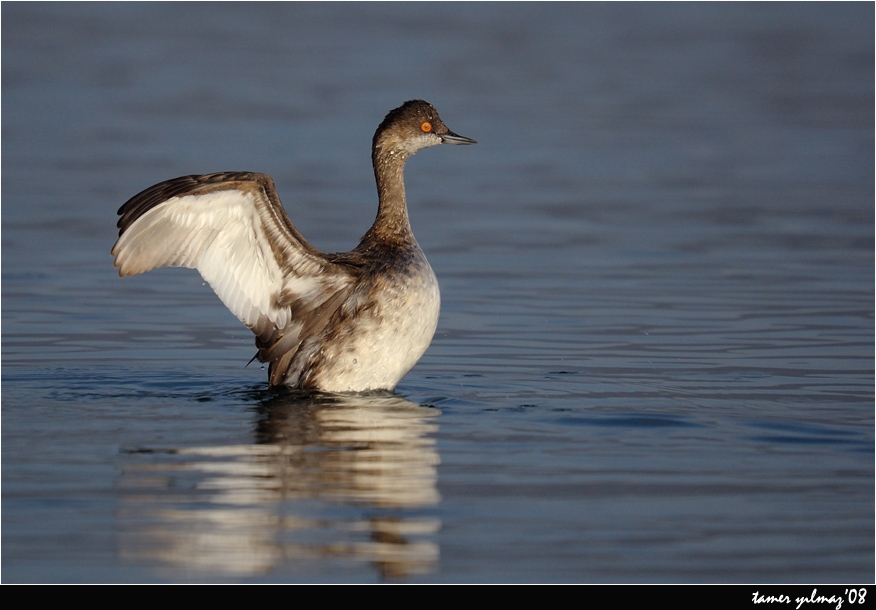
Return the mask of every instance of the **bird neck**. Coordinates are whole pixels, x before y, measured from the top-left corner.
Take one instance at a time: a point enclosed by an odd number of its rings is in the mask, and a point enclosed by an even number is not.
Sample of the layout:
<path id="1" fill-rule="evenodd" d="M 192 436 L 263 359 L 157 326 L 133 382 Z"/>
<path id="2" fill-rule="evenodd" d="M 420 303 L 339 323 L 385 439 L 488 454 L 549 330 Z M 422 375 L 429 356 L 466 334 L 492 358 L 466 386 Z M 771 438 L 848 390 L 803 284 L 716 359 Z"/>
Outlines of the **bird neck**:
<path id="1" fill-rule="evenodd" d="M 375 146 L 372 154 L 372 158 L 377 186 L 379 201 L 378 213 L 374 223 L 368 235 L 375 234 L 381 238 L 389 240 L 393 239 L 408 240 L 412 235 L 407 209 L 403 172 L 406 161 L 409 155 L 396 149 L 385 149 L 379 146 Z"/>

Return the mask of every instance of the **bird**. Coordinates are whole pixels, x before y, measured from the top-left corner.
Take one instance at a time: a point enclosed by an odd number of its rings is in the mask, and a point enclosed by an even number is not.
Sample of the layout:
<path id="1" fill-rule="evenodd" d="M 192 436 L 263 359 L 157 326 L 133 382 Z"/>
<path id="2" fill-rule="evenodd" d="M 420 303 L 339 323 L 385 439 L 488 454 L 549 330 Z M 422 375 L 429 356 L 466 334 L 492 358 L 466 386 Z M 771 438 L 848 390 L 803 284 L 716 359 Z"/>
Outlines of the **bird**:
<path id="1" fill-rule="evenodd" d="M 437 278 L 415 238 L 409 222 L 403 174 L 407 159 L 419 150 L 441 144 L 470 145 L 478 142 L 450 131 L 431 104 L 422 100 L 410 100 L 388 113 L 375 132 L 372 142 L 372 161 L 378 193 L 378 211 L 374 223 L 352 251 L 326 254 L 309 243 L 292 223 L 281 202 L 272 179 L 264 173 L 235 171 L 183 176 L 155 184 L 129 199 L 118 211 L 119 236 L 111 251 L 120 276 L 137 275 L 159 267 L 196 268 L 227 308 L 255 334 L 256 359 L 268 365 L 268 385 L 333 393 L 392 391 L 430 346 L 439 318 L 440 296 Z"/>

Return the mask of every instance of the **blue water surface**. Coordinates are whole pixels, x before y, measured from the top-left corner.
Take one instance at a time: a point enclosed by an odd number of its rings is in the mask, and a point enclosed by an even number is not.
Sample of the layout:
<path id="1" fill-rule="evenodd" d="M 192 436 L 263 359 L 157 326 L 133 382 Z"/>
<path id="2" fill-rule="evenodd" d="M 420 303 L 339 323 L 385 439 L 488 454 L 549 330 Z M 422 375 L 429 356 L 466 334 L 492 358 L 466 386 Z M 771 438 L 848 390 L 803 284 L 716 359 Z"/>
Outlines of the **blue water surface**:
<path id="1" fill-rule="evenodd" d="M 874 6 L 869 3 L 694 4 L 364 3 L 2 3 L 2 580 L 12 582 L 870 582 L 874 577 Z M 372 133 L 387 111 L 414 97 L 433 102 L 450 129 L 479 141 L 474 147 L 436 147 L 409 160 L 406 179 L 412 226 L 442 285 L 442 315 L 432 347 L 392 394 L 324 396 L 269 390 L 249 332 L 228 312 L 194 270 L 164 269 L 121 280 L 111 262 L 117 208 L 142 188 L 177 175 L 232 170 L 271 174 L 294 224 L 316 246 L 327 251 L 350 250 L 372 222 L 377 205 L 369 154 Z"/>

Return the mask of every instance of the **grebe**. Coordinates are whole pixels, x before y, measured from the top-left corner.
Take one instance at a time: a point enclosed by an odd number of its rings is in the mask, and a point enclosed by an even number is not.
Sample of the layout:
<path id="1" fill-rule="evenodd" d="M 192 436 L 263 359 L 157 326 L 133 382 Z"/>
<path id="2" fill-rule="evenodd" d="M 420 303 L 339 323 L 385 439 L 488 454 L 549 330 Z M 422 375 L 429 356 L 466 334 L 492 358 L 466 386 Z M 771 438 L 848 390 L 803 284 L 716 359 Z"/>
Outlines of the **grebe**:
<path id="1" fill-rule="evenodd" d="M 346 253 L 323 253 L 305 240 L 286 215 L 271 178 L 262 173 L 232 172 L 185 176 L 159 183 L 134 196 L 119 209 L 119 237 L 112 250 L 120 276 L 134 275 L 165 266 L 196 268 L 231 312 L 256 334 L 257 359 L 268 364 L 269 384 L 331 392 L 392 391 L 428 348 L 438 323 L 440 298 L 437 280 L 409 225 L 402 170 L 409 156 L 426 147 L 442 144 L 473 144 L 477 142 L 448 130 L 431 104 L 414 99 L 389 112 L 376 131 L 372 144 L 372 159 L 380 204 L 375 222 L 356 248 Z"/>

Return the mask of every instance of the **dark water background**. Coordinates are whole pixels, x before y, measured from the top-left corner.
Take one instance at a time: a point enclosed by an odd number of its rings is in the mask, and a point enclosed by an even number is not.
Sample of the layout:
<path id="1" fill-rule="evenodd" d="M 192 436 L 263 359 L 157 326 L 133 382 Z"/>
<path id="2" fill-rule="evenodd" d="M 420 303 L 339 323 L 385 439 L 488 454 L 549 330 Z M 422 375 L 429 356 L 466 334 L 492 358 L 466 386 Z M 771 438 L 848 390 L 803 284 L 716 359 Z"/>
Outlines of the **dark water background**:
<path id="1" fill-rule="evenodd" d="M 4 581 L 276 581 L 873 582 L 874 564 L 874 8 L 872 4 L 189 4 L 2 3 L 2 577 Z M 254 352 L 251 336 L 192 271 L 171 269 L 119 280 L 110 259 L 118 205 L 146 186 L 177 175 L 237 169 L 270 173 L 298 229 L 324 251 L 351 249 L 373 220 L 376 200 L 369 160 L 370 137 L 386 111 L 416 96 L 433 102 L 450 128 L 480 144 L 425 150 L 409 162 L 406 177 L 413 227 L 442 284 L 443 312 L 432 347 L 392 396 L 306 397 L 267 391 L 265 372 L 246 363 Z"/>

